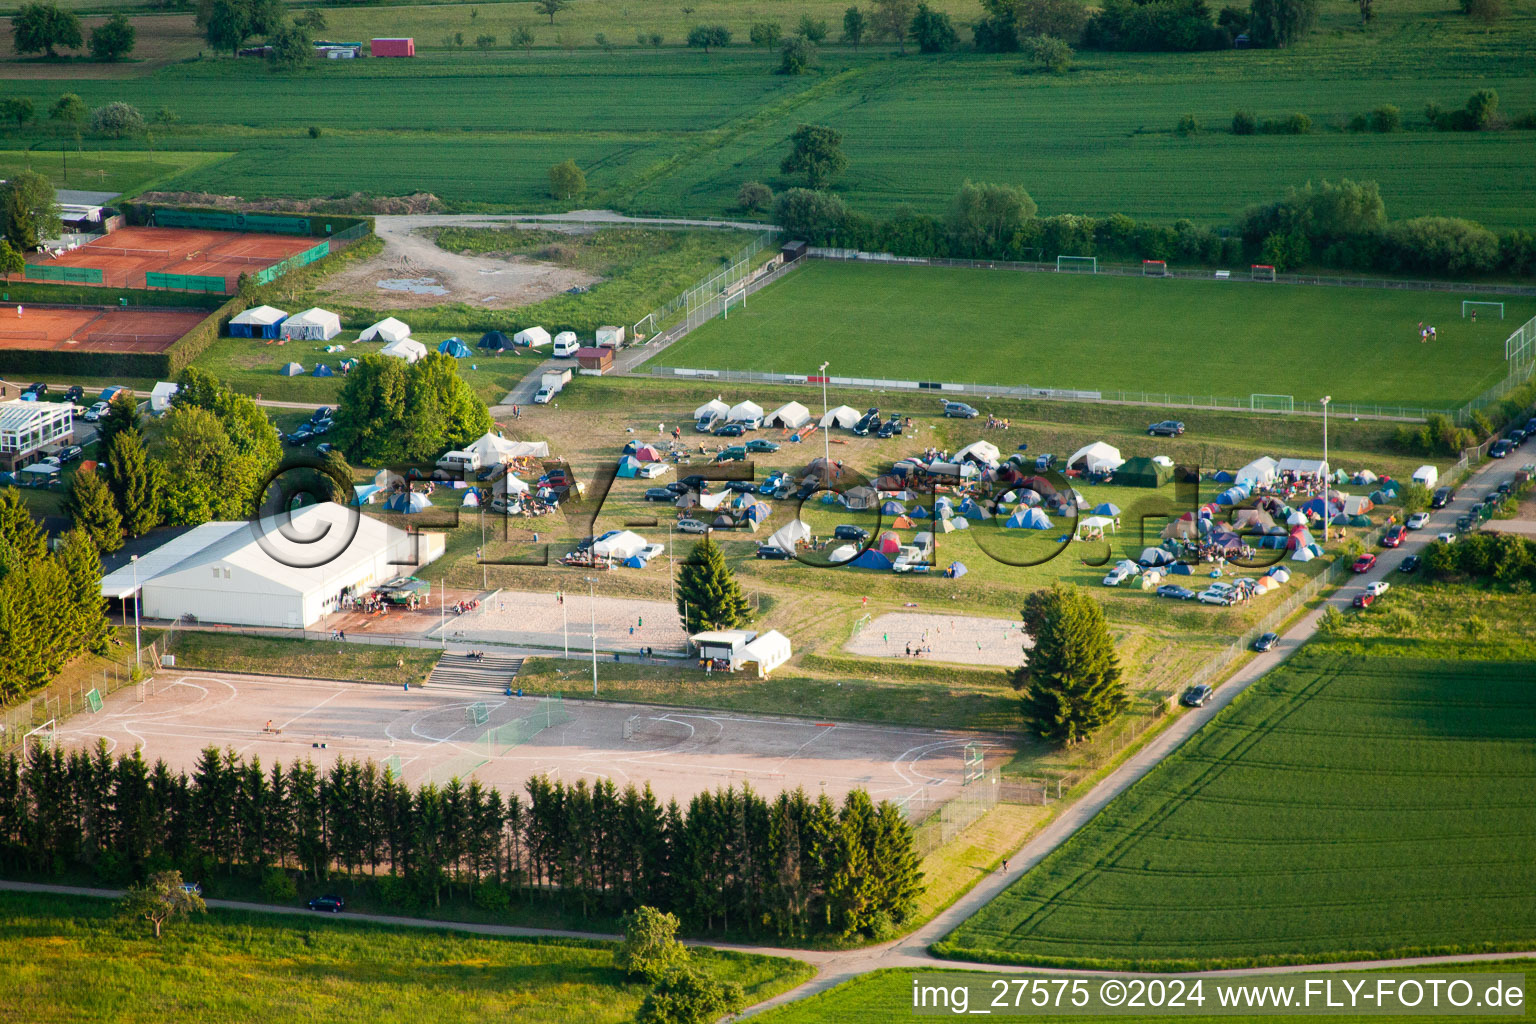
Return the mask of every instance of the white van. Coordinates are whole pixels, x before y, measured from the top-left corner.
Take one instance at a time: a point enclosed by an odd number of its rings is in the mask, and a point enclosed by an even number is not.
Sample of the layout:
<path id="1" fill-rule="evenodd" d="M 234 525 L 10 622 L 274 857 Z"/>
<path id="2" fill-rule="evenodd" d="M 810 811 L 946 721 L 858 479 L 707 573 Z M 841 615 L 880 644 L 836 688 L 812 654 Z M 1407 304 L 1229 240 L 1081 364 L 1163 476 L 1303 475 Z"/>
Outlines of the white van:
<path id="1" fill-rule="evenodd" d="M 571 331 L 564 331 L 555 335 L 553 341 L 553 356 L 557 358 L 567 358 L 574 357 L 577 351 L 581 346 L 576 334 Z"/>
<path id="2" fill-rule="evenodd" d="M 1412 481 L 1419 484 L 1430 490 L 1435 489 L 1438 479 L 1438 471 L 1435 466 L 1427 464 L 1419 467 L 1413 472 Z"/>
<path id="3" fill-rule="evenodd" d="M 453 450 L 445 453 L 436 463 L 437 468 L 466 478 L 481 467 L 480 459 L 477 453 L 467 451 Z"/>

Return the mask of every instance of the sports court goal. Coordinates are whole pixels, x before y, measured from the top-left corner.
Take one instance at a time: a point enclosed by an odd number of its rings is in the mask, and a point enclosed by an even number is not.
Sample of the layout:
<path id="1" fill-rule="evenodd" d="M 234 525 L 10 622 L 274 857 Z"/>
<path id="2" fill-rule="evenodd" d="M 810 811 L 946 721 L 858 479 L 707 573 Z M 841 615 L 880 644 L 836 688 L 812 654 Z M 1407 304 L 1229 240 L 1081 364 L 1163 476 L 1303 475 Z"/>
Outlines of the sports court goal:
<path id="1" fill-rule="evenodd" d="M 1059 273 L 1063 271 L 1076 272 L 1085 272 L 1097 274 L 1097 261 L 1095 256 L 1058 256 L 1056 262 L 1056 269 Z"/>
<path id="2" fill-rule="evenodd" d="M 1463 300 L 1462 305 L 1462 319 L 1475 318 L 1480 312 L 1486 315 L 1497 314 L 1498 319 L 1503 320 L 1505 316 L 1505 307 L 1503 302 L 1489 301 Z"/>
<path id="3" fill-rule="evenodd" d="M 1257 281 L 1265 281 L 1274 282 L 1276 279 L 1276 270 L 1274 266 L 1270 265 L 1251 265 L 1250 269 L 1251 279 Z"/>
<path id="4" fill-rule="evenodd" d="M 35 746 L 42 750 L 48 750 L 52 747 L 56 733 L 56 719 L 50 719 L 23 735 L 23 751 L 29 751 Z"/>
<path id="5" fill-rule="evenodd" d="M 1250 406 L 1252 410 L 1261 411 L 1275 411 L 1294 412 L 1294 399 L 1292 395 L 1278 394 L 1260 394 L 1256 393 L 1250 395 Z"/>
<path id="6" fill-rule="evenodd" d="M 1145 277 L 1168 277 L 1169 273 L 1166 261 L 1162 260 L 1142 260 L 1142 275 Z"/>

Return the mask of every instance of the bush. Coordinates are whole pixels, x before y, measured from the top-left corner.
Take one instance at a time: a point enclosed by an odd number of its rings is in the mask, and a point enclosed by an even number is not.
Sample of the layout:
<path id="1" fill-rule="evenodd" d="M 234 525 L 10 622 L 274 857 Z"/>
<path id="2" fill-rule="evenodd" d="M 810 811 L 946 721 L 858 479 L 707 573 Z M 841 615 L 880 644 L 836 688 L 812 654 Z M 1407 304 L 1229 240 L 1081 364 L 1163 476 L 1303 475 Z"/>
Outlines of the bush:
<path id="1" fill-rule="evenodd" d="M 749 37 L 752 45 L 769 49 L 778 43 L 782 35 L 781 28 L 778 22 L 755 22 L 750 26 Z M 644 36 L 639 37 L 642 41 Z"/>
<path id="2" fill-rule="evenodd" d="M 1358 133 L 1365 133 L 1369 128 L 1369 120 L 1365 114 L 1354 114 L 1346 124 L 1346 129 L 1351 132 Z"/>
<path id="3" fill-rule="evenodd" d="M 1497 266 L 1499 254 L 1498 239 L 1492 232 L 1474 222 L 1456 218 L 1422 217 L 1388 224 L 1384 233 L 1387 256 L 1394 269 L 1425 272 L 1458 274 L 1487 272 Z"/>
<path id="4" fill-rule="evenodd" d="M 1335 606 L 1330 604 L 1323 611 L 1319 619 L 1317 627 L 1318 632 L 1325 635 L 1337 633 L 1343 626 L 1345 622 L 1344 616 Z"/>
<path id="5" fill-rule="evenodd" d="M 819 44 L 825 41 L 829 32 L 827 21 L 814 19 L 808 14 L 801 16 L 796 28 L 797 34 L 814 44 Z"/>
<path id="6" fill-rule="evenodd" d="M 798 75 L 808 72 L 816 60 L 816 51 L 814 45 L 806 37 L 797 35 L 784 41 L 781 47 L 781 61 L 776 73 L 788 75 Z"/>
<path id="7" fill-rule="evenodd" d="M 319 139 L 323 133 L 322 127 L 318 125 L 311 125 L 308 129 L 308 136 L 312 139 Z"/>
<path id="8" fill-rule="evenodd" d="M 1312 126 L 1311 118 L 1303 113 L 1298 112 L 1281 119 L 1267 119 L 1262 122 L 1259 129 L 1266 134 L 1282 134 L 1297 135 L 1310 133 Z"/>
<path id="9" fill-rule="evenodd" d="M 958 36 L 947 13 L 929 8 L 926 3 L 919 3 L 912 22 L 911 31 L 921 53 L 939 53 L 953 51 L 958 46 Z"/>
<path id="10" fill-rule="evenodd" d="M 92 110 L 90 118 L 90 130 L 94 133 L 119 138 L 142 133 L 145 129 L 145 120 L 136 108 L 124 102 L 114 102 Z"/>
<path id="11" fill-rule="evenodd" d="M 743 184 L 737 192 L 737 203 L 745 210 L 756 212 L 769 208 L 773 201 L 773 193 L 767 185 L 754 181 L 750 181 Z"/>
<path id="12" fill-rule="evenodd" d="M 1402 122 L 1401 113 L 1397 107 L 1391 104 L 1385 104 L 1373 111 L 1371 117 L 1371 124 L 1374 131 L 1382 133 L 1390 133 L 1400 131 Z"/>
<path id="13" fill-rule="evenodd" d="M 732 35 L 731 29 L 721 25 L 697 25 L 689 31 L 686 42 L 689 48 L 702 48 L 707 54 L 712 47 L 723 47 L 729 45 Z"/>
<path id="14" fill-rule="evenodd" d="M 260 893 L 265 902 L 276 904 L 288 904 L 296 901 L 298 893 L 295 882 L 286 870 L 278 867 L 267 867 L 261 872 Z"/>
<path id="15" fill-rule="evenodd" d="M 1176 135 L 1187 136 L 1200 133 L 1202 129 L 1200 122 L 1194 114 L 1184 114 L 1179 119 L 1175 129 Z"/>
<path id="16" fill-rule="evenodd" d="M 744 996 L 740 985 L 733 982 L 721 982 L 691 969 L 684 968 L 669 972 L 645 999 L 636 1015 L 636 1024 L 707 1024 L 740 1010 L 744 1004 Z"/>
<path id="17" fill-rule="evenodd" d="M 848 211 L 840 198 L 834 195 L 800 188 L 788 190 L 780 195 L 775 206 L 775 219 L 789 238 L 802 239 L 812 244 L 821 245 L 835 240 L 848 218 Z"/>
<path id="18" fill-rule="evenodd" d="M 1233 113 L 1231 127 L 1232 133 L 1236 135 L 1252 135 L 1257 131 L 1258 121 L 1255 115 L 1248 111 L 1240 110 Z"/>
<path id="19" fill-rule="evenodd" d="M 641 906 L 623 917 L 623 937 L 614 953 L 614 967 L 628 975 L 655 984 L 670 972 L 686 965 L 689 959 L 689 952 L 675 937 L 680 923 L 675 916 L 648 906 Z"/>
<path id="20" fill-rule="evenodd" d="M 1074 56 L 1072 48 L 1063 40 L 1052 36 L 1038 35 L 1027 38 L 1022 44 L 1024 51 L 1034 62 L 1037 67 L 1052 74 L 1062 74 L 1069 70 Z"/>
<path id="21" fill-rule="evenodd" d="M 494 913 L 504 913 L 510 905 L 511 895 L 506 887 L 492 882 L 485 882 L 474 887 L 472 899 L 474 903 L 478 908 Z"/>

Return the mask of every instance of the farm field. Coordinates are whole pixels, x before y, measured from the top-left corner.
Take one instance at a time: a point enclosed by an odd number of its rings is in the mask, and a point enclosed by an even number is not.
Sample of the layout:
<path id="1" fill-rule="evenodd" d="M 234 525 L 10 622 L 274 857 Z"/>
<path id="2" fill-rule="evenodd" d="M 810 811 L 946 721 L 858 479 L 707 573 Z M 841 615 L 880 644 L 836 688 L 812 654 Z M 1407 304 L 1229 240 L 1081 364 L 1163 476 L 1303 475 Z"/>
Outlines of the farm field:
<path id="1" fill-rule="evenodd" d="M 912 980 L 914 972 L 910 970 L 876 970 L 814 996 L 768 1010 L 755 1018 L 765 1024 L 820 1024 L 825 1021 L 837 1021 L 841 1024 L 883 1024 L 912 1015 Z M 1191 1024 L 1214 1024 L 1239 1019 L 1256 1024 L 1280 1024 L 1295 1018 L 1257 1014 L 1210 1016 L 1191 1015 L 1187 1011 L 1175 1017 L 1149 1012 L 1138 1017 L 1143 1020 L 1177 1020 Z M 1451 969 L 1458 973 L 1532 972 L 1536 967 L 1536 960 L 1514 960 L 1497 963 L 1460 964 Z M 1470 1014 L 1416 1017 L 1425 1024 L 1497 1024 L 1508 1016 Z M 922 971 L 923 978 L 933 978 L 933 983 L 953 985 L 964 982 L 973 973 L 961 971 Z M 1029 1019 L 1038 1024 L 1068 1024 L 1082 1017 L 1031 1013 Z M 1339 1024 L 1363 1024 L 1381 1017 L 1339 1014 L 1330 1017 Z M 1287 979 L 1283 974 L 1271 977 L 1278 983 Z M 1527 982 L 1528 998 L 1533 987 Z"/>
<path id="2" fill-rule="evenodd" d="M 230 153 L 186 151 L 159 152 L 95 150 L 76 152 L 72 138 L 45 149 L 0 151 L 0 177 L 8 177 L 26 169 L 44 175 L 56 188 L 131 193 L 147 189 L 196 167 L 226 158 Z"/>
<path id="3" fill-rule="evenodd" d="M 1532 645 L 1527 641 L 1479 644 L 1468 636 L 1511 637 L 1478 616 L 1479 630 L 1465 628 L 1462 638 L 1358 642 L 1347 627 L 1340 637 L 1315 642 L 1262 681 L 1065 845 L 938 945 L 944 956 L 992 961 L 1158 969 L 1358 959 L 1526 948 L 1536 934 L 1536 911 L 1520 894 L 1536 885 L 1527 849 L 1536 830 Z M 1425 632 L 1424 622 L 1464 619 L 1459 590 L 1445 589 L 1400 606 L 1391 595 L 1361 619 L 1395 623 L 1398 637 Z M 1518 621 L 1521 598 L 1507 596 L 1478 609 L 1498 622 Z"/>
<path id="4" fill-rule="evenodd" d="M 1334 399 L 1435 409 L 1455 407 L 1505 376 L 1504 338 L 1536 310 L 1536 300 L 1507 301 L 1505 321 L 1485 316 L 1475 324 L 1461 320 L 1458 294 L 1111 277 L 1107 275 L 997 272 L 814 261 L 751 298 L 747 306 L 701 327 L 652 359 L 665 366 L 807 373 L 828 358 L 834 375 L 1056 388 L 1231 396 L 1246 404 L 1252 393 L 1274 392 L 1315 401 L 1322 379 Z M 1419 320 L 1437 325 L 1440 340 L 1426 347 L 1417 336 Z"/>
<path id="5" fill-rule="evenodd" d="M 198 1018 L 240 1024 L 282 1019 L 321 1019 L 343 1024 L 391 1019 L 474 1019 L 489 1022 L 618 1022 L 631 1020 L 648 987 L 627 981 L 612 965 L 613 944 L 593 941 L 503 939 L 427 930 L 220 910 L 195 920 L 174 922 L 157 943 L 144 926 L 124 925 L 107 900 L 6 892 L 0 897 L 0 1021 L 148 1022 L 179 1018 L 196 1005 Z M 702 950 L 693 954 L 694 963 L 715 977 L 740 982 L 752 1002 L 801 982 L 811 969 L 793 960 Z"/>
<path id="6" fill-rule="evenodd" d="M 1526 132 L 1441 133 L 1428 130 L 1421 111 L 1428 100 L 1456 108 L 1478 87 L 1497 89 L 1501 113 L 1513 118 L 1536 109 L 1536 79 L 1527 60 L 1536 14 L 1520 9 L 1488 32 L 1470 29 L 1461 15 L 1424 0 L 1384 10 L 1368 35 L 1358 31 L 1355 5 L 1327 0 L 1321 30 L 1293 49 L 1161 55 L 1083 52 L 1065 77 L 1023 73 L 1018 55 L 895 56 L 888 44 L 824 48 L 817 74 L 777 76 L 775 53 L 740 44 L 708 54 L 679 49 L 680 9 L 634 11 L 611 0 L 580 0 L 549 28 L 524 3 L 330 9 L 332 38 L 414 32 L 425 53 L 413 60 L 320 61 L 300 75 L 273 74 L 258 62 L 209 57 L 149 70 L 135 63 L 111 72 L 115 79 L 70 81 L 89 106 L 123 99 L 150 116 L 167 107 L 178 120 L 155 129 L 155 148 L 238 154 L 179 174 L 170 187 L 259 198 L 430 191 L 455 208 L 552 209 L 544 172 L 552 164 L 573 157 L 589 174 L 584 203 L 639 213 L 740 215 L 733 197 L 743 180 L 759 179 L 780 190 L 799 183 L 777 170 L 789 134 L 806 121 L 844 130 L 850 166 L 834 185 L 856 211 L 885 214 L 904 204 L 939 213 L 966 178 L 1001 178 L 1025 185 L 1047 214 L 1070 212 L 1224 224 L 1245 206 L 1317 177 L 1377 179 L 1391 216 L 1460 215 L 1497 227 L 1528 226 L 1534 186 L 1525 171 Z M 37 77 L 78 63 L 16 62 L 0 66 L 7 95 L 28 96 L 44 110 L 66 85 Z M 1315 125 L 1311 135 L 1234 137 L 1225 127 L 1239 107 L 1269 118 L 1304 111 Z M 835 23 L 839 14 L 822 0 L 775 0 L 766 9 L 720 11 L 726 23 L 777 17 L 789 28 L 803 9 Z M 1346 133 L 1348 118 L 1385 102 L 1402 108 L 1406 130 L 1395 134 Z M 14 148 L 59 140 L 53 127 L 41 122 L 15 134 Z M 511 28 L 526 22 L 537 35 L 533 51 L 507 49 Z M 639 48 L 632 41 L 654 21 L 667 45 Z M 969 0 L 950 5 L 964 35 L 977 7 Z M 1207 130 L 1182 138 L 1172 128 L 1188 112 Z M 441 38 L 459 31 L 469 42 L 464 49 L 441 50 Z M 625 49 L 610 54 L 592 49 L 598 32 Z M 481 34 L 497 36 L 497 47 L 482 52 L 472 43 Z M 126 141 L 90 139 L 89 146 L 117 149 Z M 555 34 L 582 47 L 568 52 L 555 45 Z M 698 23 L 712 6 L 686 16 Z"/>

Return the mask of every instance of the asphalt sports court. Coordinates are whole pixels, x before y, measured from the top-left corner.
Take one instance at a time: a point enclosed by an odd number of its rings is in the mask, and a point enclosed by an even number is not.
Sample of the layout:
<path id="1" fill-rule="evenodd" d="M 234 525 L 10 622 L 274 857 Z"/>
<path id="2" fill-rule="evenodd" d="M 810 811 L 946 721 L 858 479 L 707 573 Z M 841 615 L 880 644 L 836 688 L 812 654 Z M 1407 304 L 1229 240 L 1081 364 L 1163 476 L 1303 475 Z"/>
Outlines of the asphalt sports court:
<path id="1" fill-rule="evenodd" d="M 42 262 L 45 266 L 94 268 L 102 271 L 105 286 L 146 288 L 145 273 L 156 272 L 181 275 L 225 278 L 225 292 L 235 291 L 241 273 L 253 273 L 314 247 L 321 239 L 297 236 L 173 228 L 123 227 L 87 244 Z"/>
<path id="2" fill-rule="evenodd" d="M 41 306 L 0 304 L 0 350 L 158 353 L 165 350 L 199 324 L 209 314 L 204 310 L 153 310 L 130 307 Z"/>
<path id="3" fill-rule="evenodd" d="M 146 688 L 143 701 L 131 685 L 108 697 L 100 713 L 81 713 L 61 725 L 57 741 L 69 748 L 88 748 L 104 737 L 120 753 L 140 746 L 147 761 L 163 760 L 174 769 L 192 771 L 200 751 L 211 746 L 260 759 L 264 767 L 308 758 L 323 770 L 338 759 L 371 760 L 394 769 L 410 785 L 474 779 L 508 793 L 523 793 L 526 780 L 541 774 L 570 783 L 608 778 L 618 787 L 649 782 L 659 799 L 687 801 L 694 793 L 746 782 L 767 796 L 802 786 L 813 798 L 823 792 L 837 801 L 854 788 L 865 788 L 877 802 L 923 793 L 929 806 L 962 787 L 964 745 L 980 741 L 990 763 L 1010 753 L 1000 741 L 956 732 L 814 722 L 809 720 L 634 705 L 549 700 L 542 696 L 507 697 L 491 690 L 413 688 L 210 673 L 162 671 Z"/>

